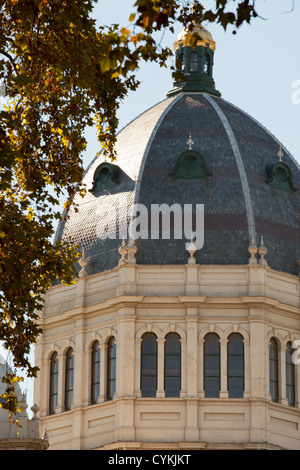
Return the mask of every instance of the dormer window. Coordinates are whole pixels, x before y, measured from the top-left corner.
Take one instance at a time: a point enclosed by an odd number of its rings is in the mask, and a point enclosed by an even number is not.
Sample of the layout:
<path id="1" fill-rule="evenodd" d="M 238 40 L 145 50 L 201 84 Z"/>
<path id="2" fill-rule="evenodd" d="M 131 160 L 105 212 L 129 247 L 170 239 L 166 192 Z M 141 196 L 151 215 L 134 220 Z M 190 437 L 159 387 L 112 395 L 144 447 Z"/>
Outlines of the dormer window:
<path id="1" fill-rule="evenodd" d="M 292 174 L 287 164 L 281 161 L 280 161 L 275 164 L 266 166 L 267 180 L 266 182 L 271 185 L 272 188 L 275 189 L 291 193 L 297 190 L 293 185 Z"/>
<path id="2" fill-rule="evenodd" d="M 205 179 L 212 174 L 207 170 L 204 159 L 201 154 L 193 150 L 187 150 L 178 157 L 176 165 L 174 171 L 171 175 L 174 179 Z"/>
<path id="3" fill-rule="evenodd" d="M 118 183 L 118 179 L 119 167 L 107 162 L 103 162 L 105 163 L 100 164 L 95 171 L 93 179 L 93 186 L 89 191 L 93 193 L 93 194 L 98 193 L 105 189 L 110 189 Z"/>

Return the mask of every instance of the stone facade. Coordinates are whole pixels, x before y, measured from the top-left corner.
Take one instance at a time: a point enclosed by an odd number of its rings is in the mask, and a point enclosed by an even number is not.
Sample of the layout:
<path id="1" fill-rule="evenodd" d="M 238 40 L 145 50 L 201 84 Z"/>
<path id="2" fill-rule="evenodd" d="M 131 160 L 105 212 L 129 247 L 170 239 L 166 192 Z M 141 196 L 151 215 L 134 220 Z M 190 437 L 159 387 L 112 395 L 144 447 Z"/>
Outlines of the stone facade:
<path id="1" fill-rule="evenodd" d="M 75 286 L 53 286 L 46 295 L 46 304 L 41 322 L 44 333 L 36 349 L 36 361 L 41 370 L 35 388 L 36 398 L 41 405 L 40 418 L 41 429 L 46 429 L 51 449 L 300 449 L 300 382 L 299 365 L 295 365 L 295 406 L 288 406 L 286 394 L 285 353 L 287 342 L 300 339 L 299 276 L 281 272 L 262 264 L 234 265 L 229 266 L 188 264 L 180 266 L 149 266 L 125 263 L 102 273 L 81 276 Z M 244 392 L 242 398 L 229 398 L 227 387 L 227 344 L 229 335 L 234 332 L 242 334 L 244 348 Z M 169 332 L 179 333 L 181 345 L 181 379 L 180 396 L 172 398 L 164 396 L 164 341 Z M 208 332 L 218 333 L 220 343 L 220 392 L 218 398 L 205 398 L 203 378 L 203 346 Z M 141 365 L 141 342 L 144 332 L 154 332 L 157 338 L 157 389 L 155 397 L 142 397 L 140 385 Z M 279 346 L 279 392 L 278 403 L 271 400 L 269 384 L 269 339 L 275 337 Z M 107 370 L 107 342 L 113 335 L 116 340 L 116 392 L 112 400 L 107 400 L 106 390 Z M 100 344 L 100 393 L 97 404 L 91 404 L 91 346 L 96 339 Z M 70 345 L 74 352 L 74 390 L 71 410 L 64 411 L 65 375 L 65 354 Z M 49 414 L 50 357 L 55 350 L 58 354 L 59 371 L 57 407 L 54 414 Z"/>

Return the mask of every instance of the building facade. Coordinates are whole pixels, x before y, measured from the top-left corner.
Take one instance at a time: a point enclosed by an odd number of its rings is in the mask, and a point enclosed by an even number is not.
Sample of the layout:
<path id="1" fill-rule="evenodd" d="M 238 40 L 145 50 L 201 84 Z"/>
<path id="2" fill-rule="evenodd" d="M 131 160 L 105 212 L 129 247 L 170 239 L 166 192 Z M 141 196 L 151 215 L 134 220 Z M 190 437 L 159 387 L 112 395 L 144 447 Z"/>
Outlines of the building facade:
<path id="1" fill-rule="evenodd" d="M 46 450 L 48 447 L 48 442 L 46 434 L 42 433 L 40 435 L 40 424 L 37 415 L 39 408 L 37 405 L 33 405 L 30 410 L 33 412 L 33 416 L 30 420 L 27 411 L 28 406 L 26 393 L 23 394 L 18 383 L 15 383 L 15 393 L 19 403 L 20 410 L 14 418 L 18 420 L 18 424 L 10 420 L 8 412 L 1 407 L 0 410 L 0 450 Z M 12 371 L 7 362 L 0 355 L 0 379 L 6 375 L 8 371 L 10 374 Z M 4 394 L 6 390 L 6 384 L 0 380 L 0 395 Z"/>
<path id="2" fill-rule="evenodd" d="M 82 249 L 76 284 L 67 287 L 58 282 L 47 292 L 40 322 L 43 331 L 36 348 L 36 364 L 41 368 L 35 386 L 35 401 L 40 404 L 40 422 L 53 449 L 300 449 L 300 380 L 298 351 L 300 339 L 300 190 L 300 166 L 276 138 L 256 121 L 238 108 L 222 99 L 213 81 L 213 60 L 215 44 L 208 31 L 199 26 L 195 28 L 199 40 L 193 50 L 189 45 L 184 31 L 175 43 L 176 56 L 181 62 L 185 79 L 176 83 L 166 99 L 145 112 L 121 131 L 116 145 L 117 161 L 112 164 L 101 155 L 94 160 L 85 173 L 84 181 L 89 191 L 83 200 L 75 196 L 79 209 L 58 227 L 57 240 L 70 236 Z"/>

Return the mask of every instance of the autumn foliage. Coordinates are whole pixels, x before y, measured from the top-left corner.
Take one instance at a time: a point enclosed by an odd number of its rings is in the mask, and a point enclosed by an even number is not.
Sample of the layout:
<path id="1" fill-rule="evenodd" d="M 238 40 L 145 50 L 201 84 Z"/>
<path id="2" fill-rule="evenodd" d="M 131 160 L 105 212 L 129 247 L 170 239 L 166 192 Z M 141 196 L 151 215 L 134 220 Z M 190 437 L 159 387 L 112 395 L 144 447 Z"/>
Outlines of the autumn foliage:
<path id="1" fill-rule="evenodd" d="M 206 10 L 200 3 L 169 0 L 137 0 L 128 13 L 131 29 L 116 25 L 97 27 L 93 14 L 94 0 L 0 0 L 0 79 L 5 86 L 7 104 L 0 109 L 0 339 L 12 354 L 14 366 L 26 369 L 28 376 L 36 376 L 37 368 L 31 365 L 28 359 L 30 348 L 41 331 L 38 324 L 38 316 L 43 306 L 43 297 L 47 289 L 58 278 L 65 283 L 73 283 L 76 276 L 74 268 L 80 248 L 73 245 L 71 240 L 61 243 L 52 241 L 55 221 L 67 216 L 75 191 L 84 195 L 85 189 L 81 184 L 83 173 L 82 156 L 86 146 L 84 132 L 87 126 L 96 126 L 99 142 L 99 150 L 103 149 L 111 159 L 115 159 L 114 148 L 118 124 L 117 111 L 122 97 L 139 86 L 134 74 L 142 61 L 154 61 L 163 67 L 172 53 L 171 49 L 159 47 L 154 38 L 154 33 L 164 28 L 172 29 L 176 20 L 187 26 L 192 22 L 211 21 L 219 22 L 225 29 L 229 23 L 236 27 L 256 15 L 252 1 L 234 2 L 235 11 L 226 11 L 227 1 L 214 1 L 215 10 Z M 17 405 L 10 392 L 5 407 L 11 411 L 16 411 Z M 65 212 L 60 210 L 59 199 L 63 193 L 66 197 Z M 11 377 L 7 382 L 11 387 Z"/>

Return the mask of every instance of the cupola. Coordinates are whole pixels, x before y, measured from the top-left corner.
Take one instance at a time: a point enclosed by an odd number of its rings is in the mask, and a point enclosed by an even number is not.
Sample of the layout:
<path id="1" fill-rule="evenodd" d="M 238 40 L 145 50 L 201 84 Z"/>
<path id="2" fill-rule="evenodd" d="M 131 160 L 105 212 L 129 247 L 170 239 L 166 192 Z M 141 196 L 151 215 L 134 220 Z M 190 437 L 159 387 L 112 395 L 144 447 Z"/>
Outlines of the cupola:
<path id="1" fill-rule="evenodd" d="M 213 60 L 216 47 L 215 43 L 210 32 L 200 25 L 195 25 L 191 28 L 187 27 L 179 34 L 174 44 L 176 64 L 180 64 L 185 80 L 175 79 L 173 89 L 169 91 L 168 96 L 172 96 L 181 92 L 206 92 L 217 96 L 221 96 L 220 92 L 215 89 L 215 83 L 213 77 Z"/>

